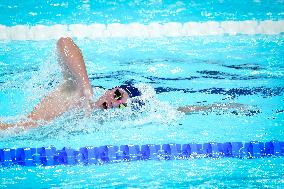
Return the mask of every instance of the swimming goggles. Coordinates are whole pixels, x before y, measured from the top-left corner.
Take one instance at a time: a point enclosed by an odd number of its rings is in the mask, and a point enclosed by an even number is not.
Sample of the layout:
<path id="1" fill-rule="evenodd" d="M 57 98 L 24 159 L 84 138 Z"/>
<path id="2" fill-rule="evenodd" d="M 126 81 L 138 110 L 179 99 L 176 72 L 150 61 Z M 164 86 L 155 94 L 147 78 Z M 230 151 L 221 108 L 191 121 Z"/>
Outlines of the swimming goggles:
<path id="1" fill-rule="evenodd" d="M 122 96 L 123 97 L 121 92 L 120 92 L 118 88 L 114 93 L 114 99 L 118 100 L 118 101 L 122 100 Z M 127 107 L 127 103 L 122 103 L 118 105 L 118 108 L 123 108 Z"/>
<path id="2" fill-rule="evenodd" d="M 121 92 L 120 92 L 118 88 L 114 93 L 114 99 L 118 101 L 121 101 L 123 97 Z M 121 103 L 117 106 L 114 107 L 123 108 L 127 107 L 127 103 Z M 107 103 L 105 102 L 102 104 L 103 108 L 104 109 L 108 109 Z"/>

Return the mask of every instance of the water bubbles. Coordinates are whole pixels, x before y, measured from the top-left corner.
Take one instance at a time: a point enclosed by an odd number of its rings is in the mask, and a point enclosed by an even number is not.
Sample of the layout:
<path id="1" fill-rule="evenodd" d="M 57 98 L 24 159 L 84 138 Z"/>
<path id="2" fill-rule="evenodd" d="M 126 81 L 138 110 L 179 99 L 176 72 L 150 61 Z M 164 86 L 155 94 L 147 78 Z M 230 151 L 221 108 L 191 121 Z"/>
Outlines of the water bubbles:
<path id="1" fill-rule="evenodd" d="M 39 14 L 35 12 L 29 12 L 28 14 L 32 16 L 37 16 Z"/>

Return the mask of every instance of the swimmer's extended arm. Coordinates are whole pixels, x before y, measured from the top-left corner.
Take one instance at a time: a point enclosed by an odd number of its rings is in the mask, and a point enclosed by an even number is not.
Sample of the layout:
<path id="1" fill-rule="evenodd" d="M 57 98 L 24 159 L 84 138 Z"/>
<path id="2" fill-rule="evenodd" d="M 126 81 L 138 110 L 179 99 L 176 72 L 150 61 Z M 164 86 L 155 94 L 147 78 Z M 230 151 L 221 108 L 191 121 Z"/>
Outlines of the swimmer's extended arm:
<path id="1" fill-rule="evenodd" d="M 89 114 L 92 109 L 93 109 L 93 90 L 92 88 L 87 74 L 86 67 L 81 51 L 79 48 L 73 41 L 70 37 L 66 37 L 68 38 L 60 38 L 57 43 L 57 47 L 59 63 L 63 66 L 62 71 L 63 69 L 63 73 L 65 80 L 72 79 L 74 80 L 81 91 L 83 96 L 85 97 L 85 107 L 87 110 Z M 66 78 L 67 77 L 72 77 L 70 78 Z"/>
<path id="2" fill-rule="evenodd" d="M 93 91 L 88 78 L 85 63 L 81 51 L 71 38 L 60 38 L 57 43 L 57 47 L 59 63 L 61 65 L 64 78 L 63 82 L 58 88 L 51 92 L 41 100 L 41 101 L 34 109 L 28 117 L 29 119 L 37 122 L 42 121 L 48 122 L 56 118 L 65 112 L 71 109 L 83 107 L 90 113 L 93 107 Z"/>
<path id="3" fill-rule="evenodd" d="M 70 37 L 66 37 L 68 38 L 60 38 L 57 43 L 57 50 L 59 54 L 58 57 L 60 62 L 67 66 L 68 67 L 67 69 L 69 70 L 64 69 L 63 72 L 65 71 L 69 71 L 71 75 L 75 76 L 75 79 L 78 83 L 80 85 L 87 88 L 90 88 L 90 81 L 89 81 L 83 56 L 80 49 L 79 48 L 73 41 Z M 67 79 L 69 78 L 64 78 Z"/>
<path id="4" fill-rule="evenodd" d="M 76 91 L 79 89 L 75 89 L 71 91 L 67 90 L 70 86 L 71 85 L 67 82 L 63 82 L 63 84 L 53 91 L 52 91 L 43 98 L 39 104 L 35 106 L 31 113 L 28 115 L 26 119 L 13 124 L 1 123 L 1 120 L 0 123 L 0 130 L 4 130 L 8 128 L 16 126 L 19 127 L 27 128 L 36 127 L 36 126 L 45 124 L 51 121 L 61 115 L 65 112 L 71 109 L 76 107 L 80 108 L 80 97 L 78 92 Z"/>
<path id="5" fill-rule="evenodd" d="M 235 109 L 233 108 L 239 109 L 243 109 L 245 106 L 243 104 L 233 103 L 222 104 L 220 103 L 214 103 L 216 104 L 212 104 L 204 106 L 199 106 L 195 105 L 189 106 L 180 107 L 176 110 L 186 113 L 187 113 L 203 111 L 208 111 L 218 109 Z"/>
<path id="6" fill-rule="evenodd" d="M 30 127 L 34 127 L 38 125 L 36 122 L 32 121 L 23 121 L 13 124 L 1 123 L 0 121 L 0 130 L 5 130 L 12 127 L 18 126 L 26 128 Z"/>
<path id="7" fill-rule="evenodd" d="M 14 126 L 18 126 L 26 128 L 38 126 L 40 124 L 48 123 L 62 114 L 67 111 L 74 108 L 84 108 L 87 114 L 89 114 L 93 108 L 93 91 L 88 78 L 85 63 L 82 55 L 80 50 L 71 38 L 60 38 L 57 43 L 57 47 L 59 63 L 61 65 L 64 78 L 64 80 L 58 88 L 46 95 L 27 117 L 27 119 L 13 124 L 5 124 L 0 122 L 0 129 L 3 130 Z"/>
<path id="8" fill-rule="evenodd" d="M 5 130 L 9 128 L 15 126 L 12 124 L 0 123 L 0 130 Z"/>

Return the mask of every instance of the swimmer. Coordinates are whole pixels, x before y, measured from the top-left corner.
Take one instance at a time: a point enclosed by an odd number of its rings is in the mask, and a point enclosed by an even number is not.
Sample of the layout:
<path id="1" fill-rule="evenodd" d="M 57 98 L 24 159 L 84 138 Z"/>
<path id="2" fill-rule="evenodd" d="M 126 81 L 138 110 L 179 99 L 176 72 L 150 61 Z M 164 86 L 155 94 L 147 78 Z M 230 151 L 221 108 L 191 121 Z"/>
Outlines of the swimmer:
<path id="1" fill-rule="evenodd" d="M 99 109 L 122 108 L 127 106 L 127 100 L 135 97 L 141 95 L 140 91 L 135 87 L 131 85 L 124 85 L 118 86 L 106 91 L 97 101 L 93 101 L 93 91 L 88 77 L 84 60 L 81 51 L 71 38 L 67 37 L 68 38 L 60 38 L 57 43 L 58 62 L 61 66 L 63 77 L 64 78 L 60 86 L 46 95 L 27 117 L 26 119 L 14 124 L 8 124 L 0 122 L 0 129 L 3 130 L 15 126 L 27 128 L 31 128 L 40 125 L 47 124 L 64 113 L 64 112 L 76 109 L 85 111 L 86 116 L 89 116 L 94 108 Z M 213 105 L 201 106 L 187 106 L 178 108 L 177 110 L 185 113 L 210 110 L 218 108 L 236 108 L 240 106 L 239 104 L 232 104 L 228 106 L 224 106 L 224 104 L 211 104 Z"/>

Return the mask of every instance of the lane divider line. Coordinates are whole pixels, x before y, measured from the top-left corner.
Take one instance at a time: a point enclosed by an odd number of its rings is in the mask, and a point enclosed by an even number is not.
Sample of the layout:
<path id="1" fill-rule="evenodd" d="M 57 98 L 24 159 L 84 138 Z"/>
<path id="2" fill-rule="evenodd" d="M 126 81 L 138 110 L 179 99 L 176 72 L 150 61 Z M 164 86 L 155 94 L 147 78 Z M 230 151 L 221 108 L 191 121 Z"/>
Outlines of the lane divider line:
<path id="1" fill-rule="evenodd" d="M 156 144 L 134 145 L 119 145 L 121 146 L 106 145 L 98 147 L 90 146 L 80 148 L 76 150 L 72 148 L 66 147 L 58 150 L 54 147 L 26 148 L 20 148 L 12 149 L 8 148 L 0 149 L 0 167 L 9 167 L 14 165 L 29 166 L 45 166 L 68 165 L 75 165 L 79 164 L 84 165 L 90 165 L 94 164 L 98 165 L 102 164 L 124 162 L 146 160 L 187 160 L 197 158 L 237 158 L 246 159 L 270 157 L 277 157 L 284 156 L 284 142 L 276 141 L 262 142 L 253 141 L 249 142 L 228 142 L 222 143 L 212 142 L 201 144 L 194 143 L 178 144 L 173 143 L 167 144 Z"/>
<path id="2" fill-rule="evenodd" d="M 174 22 L 170 22 L 163 24 L 155 23 L 151 23 L 148 25 L 138 23 L 122 24 L 118 23 L 106 24 L 100 24 L 96 23 L 88 25 L 82 24 L 61 25 L 59 24 L 50 26 L 42 25 L 29 26 L 25 25 L 8 26 L 0 25 L 0 40 L 46 40 L 57 39 L 63 36 L 68 36 L 81 39 L 86 38 L 92 39 L 103 38 L 128 38 L 135 37 L 148 38 L 171 37 L 196 36 L 235 35 L 241 34 L 246 35 L 255 35 L 259 34 L 270 35 L 277 35 L 284 32 L 284 20 L 275 21 L 271 20 L 260 21 L 250 20 L 245 21 L 224 21 L 218 22 L 214 21 L 202 22 L 188 22 L 184 23 Z"/>

